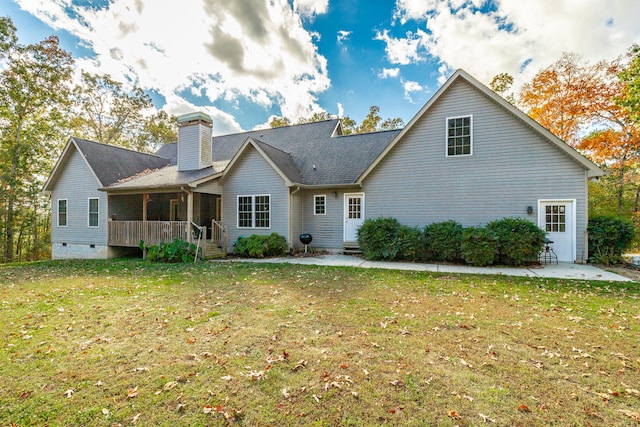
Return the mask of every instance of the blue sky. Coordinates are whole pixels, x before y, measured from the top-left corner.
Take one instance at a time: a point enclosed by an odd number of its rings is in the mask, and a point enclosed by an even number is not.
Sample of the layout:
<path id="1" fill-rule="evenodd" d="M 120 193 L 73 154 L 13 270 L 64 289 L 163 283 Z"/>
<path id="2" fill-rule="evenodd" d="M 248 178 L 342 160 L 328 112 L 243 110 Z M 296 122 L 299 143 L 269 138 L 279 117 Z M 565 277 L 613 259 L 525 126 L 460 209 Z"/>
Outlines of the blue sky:
<path id="1" fill-rule="evenodd" d="M 212 115 L 216 135 L 264 126 L 272 116 L 286 116 L 293 121 L 319 111 L 348 116 L 360 122 L 371 105 L 379 105 L 381 117 L 401 117 L 407 123 L 453 71 L 461 67 L 488 85 L 493 76 L 504 71 L 516 77 L 516 87 L 529 80 L 539 70 L 558 60 L 563 52 L 576 52 L 589 61 L 609 60 L 624 53 L 633 43 L 640 43 L 640 2 L 634 0 L 397 0 L 97 0 L 3 0 L 0 15 L 12 17 L 22 43 L 34 43 L 54 33 L 61 39 L 62 46 L 74 55 L 78 70 L 110 74 L 114 79 L 138 85 L 152 95 L 155 107 L 175 115 L 200 110 Z"/>

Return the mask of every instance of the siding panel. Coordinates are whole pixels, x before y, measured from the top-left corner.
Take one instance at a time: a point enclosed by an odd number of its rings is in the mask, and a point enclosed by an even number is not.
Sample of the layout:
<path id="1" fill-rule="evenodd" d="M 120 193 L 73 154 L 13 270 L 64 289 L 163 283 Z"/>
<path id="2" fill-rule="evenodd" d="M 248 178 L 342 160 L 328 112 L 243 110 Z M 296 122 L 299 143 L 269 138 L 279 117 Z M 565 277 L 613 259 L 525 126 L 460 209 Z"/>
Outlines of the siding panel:
<path id="1" fill-rule="evenodd" d="M 52 211 L 51 238 L 53 243 L 86 244 L 107 245 L 107 229 L 106 225 L 107 213 L 107 193 L 97 190 L 100 185 L 82 157 L 73 147 L 67 165 L 63 165 L 60 176 L 51 195 Z M 96 196 L 99 200 L 99 227 L 88 227 L 88 199 Z M 58 227 L 58 199 L 67 199 L 67 227 Z"/>
<path id="2" fill-rule="evenodd" d="M 281 177 L 253 147 L 249 147 L 245 153 L 237 162 L 224 181 L 223 208 L 223 221 L 228 230 L 229 250 L 233 250 L 232 245 L 239 236 L 249 236 L 253 234 L 266 235 L 276 232 L 289 240 L 289 190 Z M 237 195 L 260 195 L 270 194 L 270 229 L 247 228 L 237 229 Z M 293 242 L 288 242 L 289 246 Z"/>
<path id="3" fill-rule="evenodd" d="M 498 218 L 516 216 L 537 222 L 537 200 L 542 199 L 577 199 L 577 256 L 581 258 L 583 234 L 586 224 L 586 171 L 565 154 L 518 119 L 463 81 L 457 81 L 413 127 L 369 176 L 364 183 L 366 198 L 366 217 L 394 216 L 403 224 L 423 226 L 430 223 L 453 219 L 466 226 L 481 225 Z M 473 156 L 446 157 L 446 117 L 473 115 Z M 534 207 L 534 214 L 528 215 L 526 211 L 528 206 Z"/>

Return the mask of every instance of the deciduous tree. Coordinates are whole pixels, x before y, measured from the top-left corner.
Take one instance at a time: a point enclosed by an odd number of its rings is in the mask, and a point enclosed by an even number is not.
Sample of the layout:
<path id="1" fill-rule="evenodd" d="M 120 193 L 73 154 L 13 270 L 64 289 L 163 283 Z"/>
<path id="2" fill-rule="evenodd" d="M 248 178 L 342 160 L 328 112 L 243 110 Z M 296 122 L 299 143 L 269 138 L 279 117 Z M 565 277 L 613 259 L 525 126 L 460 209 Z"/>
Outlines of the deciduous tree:
<path id="1" fill-rule="evenodd" d="M 74 133 L 79 136 L 106 144 L 116 145 L 138 150 L 149 151 L 148 147 L 137 145 L 146 142 L 140 136 L 144 131 L 145 120 L 143 115 L 144 111 L 152 107 L 151 98 L 139 87 L 126 88 L 122 83 L 114 80 L 108 75 L 97 75 L 83 72 L 81 82 L 74 90 L 74 98 L 79 110 L 73 122 Z"/>
<path id="2" fill-rule="evenodd" d="M 69 90 L 73 61 L 69 53 L 61 49 L 57 38 L 52 36 L 38 43 L 26 45 L 19 44 L 13 24 L 9 18 L 0 18 L 0 47 L 5 66 L 0 73 L 0 172 L 2 178 L 0 186 L 0 202 L 2 210 L 2 255 L 4 262 L 16 259 L 16 231 L 21 243 L 25 241 L 21 238 L 30 232 L 24 228 L 38 223 L 40 200 L 38 196 L 43 182 L 50 170 L 57 149 L 61 143 L 69 106 Z"/>

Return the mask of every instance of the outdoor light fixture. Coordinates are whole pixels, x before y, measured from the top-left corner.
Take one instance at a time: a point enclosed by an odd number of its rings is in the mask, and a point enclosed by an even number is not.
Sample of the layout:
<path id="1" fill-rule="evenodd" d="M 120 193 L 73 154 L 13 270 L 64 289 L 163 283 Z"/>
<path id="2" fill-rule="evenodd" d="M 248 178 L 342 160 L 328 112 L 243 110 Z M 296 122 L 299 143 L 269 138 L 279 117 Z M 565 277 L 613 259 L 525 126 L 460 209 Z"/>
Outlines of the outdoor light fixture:
<path id="1" fill-rule="evenodd" d="M 336 191 L 332 191 L 334 192 L 332 193 L 335 199 L 336 196 L 337 198 L 337 192 Z"/>
<path id="2" fill-rule="evenodd" d="M 527 208 L 527 212 L 528 214 L 532 214 L 533 212 L 533 208 L 532 206 L 528 206 Z"/>

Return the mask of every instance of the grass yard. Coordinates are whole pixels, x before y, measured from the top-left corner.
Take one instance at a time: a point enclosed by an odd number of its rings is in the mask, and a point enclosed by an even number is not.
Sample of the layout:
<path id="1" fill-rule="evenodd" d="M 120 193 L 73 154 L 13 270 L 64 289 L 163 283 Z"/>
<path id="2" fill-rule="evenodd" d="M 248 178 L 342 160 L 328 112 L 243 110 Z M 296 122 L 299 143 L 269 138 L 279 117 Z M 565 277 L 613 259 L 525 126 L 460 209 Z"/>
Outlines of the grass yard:
<path id="1" fill-rule="evenodd" d="M 195 265 L 153 265 L 141 260 L 79 262 L 48 262 L 0 267 L 0 426 L 81 425 L 85 426 L 140 425 L 352 426 L 373 425 L 433 426 L 640 426 L 640 288 L 638 284 L 442 274 L 328 267 L 206 262 Z"/>

